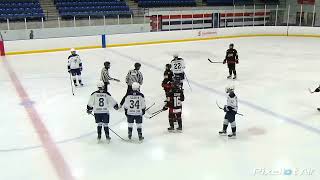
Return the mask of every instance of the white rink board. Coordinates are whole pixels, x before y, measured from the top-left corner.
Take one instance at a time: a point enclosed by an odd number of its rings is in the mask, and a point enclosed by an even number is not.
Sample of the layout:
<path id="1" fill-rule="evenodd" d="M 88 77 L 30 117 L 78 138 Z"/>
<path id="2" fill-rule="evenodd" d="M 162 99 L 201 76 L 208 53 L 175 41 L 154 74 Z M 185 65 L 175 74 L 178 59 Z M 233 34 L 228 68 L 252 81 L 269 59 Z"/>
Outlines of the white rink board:
<path id="1" fill-rule="evenodd" d="M 308 35 L 320 35 L 320 28 L 306 27 L 288 27 L 260 26 L 258 27 L 247 27 L 225 28 L 211 29 L 193 30 L 158 32 L 137 33 L 127 34 L 106 35 L 106 41 L 107 47 L 110 46 L 133 45 L 138 44 L 147 44 L 165 42 L 177 42 L 182 41 L 221 38 L 233 36 L 233 37 L 242 36 L 273 36 L 299 35 L 303 36 Z M 50 39 L 23 40 L 15 41 L 9 41 L 5 42 L 5 46 L 6 52 L 34 51 L 39 50 L 50 50 L 59 48 L 84 47 L 101 46 L 102 42 L 101 36 L 84 36 L 82 37 L 54 38 Z"/>

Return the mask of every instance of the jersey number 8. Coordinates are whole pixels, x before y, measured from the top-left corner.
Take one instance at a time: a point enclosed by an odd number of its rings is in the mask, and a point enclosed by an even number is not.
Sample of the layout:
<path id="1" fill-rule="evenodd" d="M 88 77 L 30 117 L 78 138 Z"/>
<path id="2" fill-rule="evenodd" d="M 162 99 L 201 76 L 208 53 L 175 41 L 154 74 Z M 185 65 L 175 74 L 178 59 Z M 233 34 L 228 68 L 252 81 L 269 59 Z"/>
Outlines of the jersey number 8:
<path id="1" fill-rule="evenodd" d="M 99 106 L 102 107 L 104 106 L 104 98 L 99 98 Z"/>

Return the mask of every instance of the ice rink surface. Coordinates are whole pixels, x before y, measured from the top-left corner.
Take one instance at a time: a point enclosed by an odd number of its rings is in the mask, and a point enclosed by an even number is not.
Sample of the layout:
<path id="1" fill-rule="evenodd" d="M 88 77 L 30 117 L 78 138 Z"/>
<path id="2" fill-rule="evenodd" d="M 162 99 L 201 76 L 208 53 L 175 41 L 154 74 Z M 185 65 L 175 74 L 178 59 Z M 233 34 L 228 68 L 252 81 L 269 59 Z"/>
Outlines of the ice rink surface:
<path id="1" fill-rule="evenodd" d="M 258 38 L 243 38 L 193 42 L 86 50 L 77 51 L 83 61 L 83 79 L 85 86 L 75 89 L 75 97 L 71 93 L 69 77 L 66 65 L 69 52 L 61 52 L 10 56 L 0 60 L 0 120 L 0 160 L 1 168 L 0 179 L 7 180 L 58 180 L 67 179 L 84 180 L 120 180 L 124 179 L 145 180 L 251 180 L 255 179 L 290 180 L 320 180 L 320 113 L 316 109 L 320 104 L 320 94 L 310 94 L 307 89 L 317 87 L 319 83 L 319 53 L 320 41 L 316 38 L 260 37 Z M 133 68 L 134 61 L 142 64 L 141 71 L 145 78 L 142 90 L 146 97 L 147 105 L 156 104 L 149 112 L 157 110 L 163 106 L 164 94 L 161 84 L 165 64 L 171 60 L 174 53 L 178 53 L 186 62 L 186 74 L 192 88 L 192 91 L 185 82 L 185 100 L 183 104 L 183 115 L 184 131 L 180 134 L 169 134 L 166 130 L 168 126 L 167 111 L 152 119 L 144 119 L 143 129 L 145 140 L 142 144 L 124 142 L 110 132 L 112 140 L 110 144 L 103 143 L 97 144 L 95 131 L 96 127 L 93 117 L 86 114 L 86 105 L 92 92 L 96 90 L 96 83 L 99 79 L 101 69 L 105 60 L 111 61 L 111 76 L 120 79 L 121 83 L 111 82 L 110 92 L 119 103 L 126 90 L 125 77 L 129 69 Z M 222 127 L 224 112 L 217 108 L 216 101 L 223 105 L 227 102 L 224 90 L 227 85 L 234 85 L 239 101 L 239 112 L 245 115 L 236 117 L 237 127 L 237 139 L 230 139 L 217 135 Z M 227 70 L 226 65 L 208 63 L 207 58 L 222 61 L 229 43 L 233 42 L 239 53 L 238 80 L 226 80 Z M 127 138 L 127 126 L 124 111 L 111 111 L 111 128 L 122 136 Z M 137 139 L 136 130 L 133 137 Z"/>

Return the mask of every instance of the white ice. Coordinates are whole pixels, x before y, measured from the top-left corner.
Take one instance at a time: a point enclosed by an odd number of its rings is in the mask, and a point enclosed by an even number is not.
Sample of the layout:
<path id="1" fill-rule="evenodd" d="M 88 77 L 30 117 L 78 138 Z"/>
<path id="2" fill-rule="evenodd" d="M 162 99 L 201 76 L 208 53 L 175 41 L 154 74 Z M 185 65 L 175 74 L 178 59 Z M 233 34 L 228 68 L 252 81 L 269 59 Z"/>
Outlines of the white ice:
<path id="1" fill-rule="evenodd" d="M 69 77 L 66 68 L 66 59 L 70 52 L 63 52 L 10 56 L 6 57 L 36 108 L 71 170 L 76 180 L 117 180 L 121 179 L 148 180 L 251 180 L 255 179 L 296 180 L 318 180 L 320 176 L 320 113 L 316 109 L 320 104 L 320 94 L 310 94 L 307 89 L 315 89 L 319 84 L 319 54 L 320 40 L 315 38 L 271 37 L 243 38 L 195 42 L 100 49 L 79 51 L 84 66 L 83 75 L 84 87 L 76 88 L 74 97 L 71 93 Z M 163 106 L 164 93 L 160 85 L 163 77 L 164 65 L 170 61 L 175 52 L 186 60 L 186 74 L 192 90 L 185 81 L 184 87 L 186 99 L 183 105 L 183 119 L 184 131 L 180 134 L 169 134 L 166 130 L 168 126 L 167 111 L 152 119 L 144 119 L 143 129 L 145 141 L 141 144 L 123 142 L 111 132 L 112 139 L 110 144 L 96 142 L 96 128 L 93 117 L 86 114 L 86 104 L 91 93 L 95 90 L 104 61 L 111 61 L 111 76 L 121 79 L 121 83 L 112 82 L 110 92 L 119 102 L 127 89 L 124 81 L 126 73 L 133 67 L 134 62 L 142 63 L 141 69 L 145 79 L 142 89 L 148 104 L 157 103 L 149 112 L 157 110 Z M 24 108 L 4 66 L 3 60 L 0 60 L 0 110 L 0 160 L 1 168 L 0 179 L 7 180 L 31 179 L 36 180 L 55 180 L 59 179 Z M 239 110 L 244 116 L 237 116 L 237 138 L 231 140 L 226 137 L 219 137 L 218 132 L 222 127 L 224 112 L 217 108 L 216 101 L 223 105 L 227 99 L 224 90 L 227 85 L 234 85 L 239 101 Z M 218 61 L 223 60 L 227 47 L 232 41 L 239 53 L 240 62 L 237 67 L 238 77 L 236 81 L 225 79 L 228 73 L 225 65 L 208 63 L 207 57 Z M 112 111 L 110 128 L 126 138 L 127 126 L 124 111 Z M 261 169 L 277 171 L 286 169 L 299 170 L 298 174 L 282 175 L 261 174 Z M 312 175 L 306 175 L 306 170 L 313 170 Z"/>

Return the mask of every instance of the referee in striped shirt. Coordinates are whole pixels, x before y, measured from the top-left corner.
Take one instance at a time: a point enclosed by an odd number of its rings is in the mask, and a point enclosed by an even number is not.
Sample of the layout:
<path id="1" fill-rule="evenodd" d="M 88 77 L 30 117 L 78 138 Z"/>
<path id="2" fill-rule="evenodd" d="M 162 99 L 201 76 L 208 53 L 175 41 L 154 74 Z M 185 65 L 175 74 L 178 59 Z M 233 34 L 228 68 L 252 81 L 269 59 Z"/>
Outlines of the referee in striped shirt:
<path id="1" fill-rule="evenodd" d="M 139 71 L 141 66 L 141 64 L 139 63 L 135 63 L 134 66 L 135 68 L 133 70 L 129 70 L 129 71 L 126 77 L 126 82 L 128 86 L 127 91 L 127 95 L 131 90 L 132 92 L 132 86 L 133 82 L 136 82 L 140 84 L 141 86 L 143 83 L 143 76 L 141 72 Z"/>
<path id="2" fill-rule="evenodd" d="M 110 80 L 117 81 L 115 82 L 120 82 L 120 80 L 113 78 L 111 78 L 108 71 L 110 68 L 110 63 L 111 62 L 108 61 L 104 62 L 104 67 L 101 72 L 101 80 L 104 84 L 104 87 L 105 91 L 108 91 L 108 85 L 110 84 Z"/>

